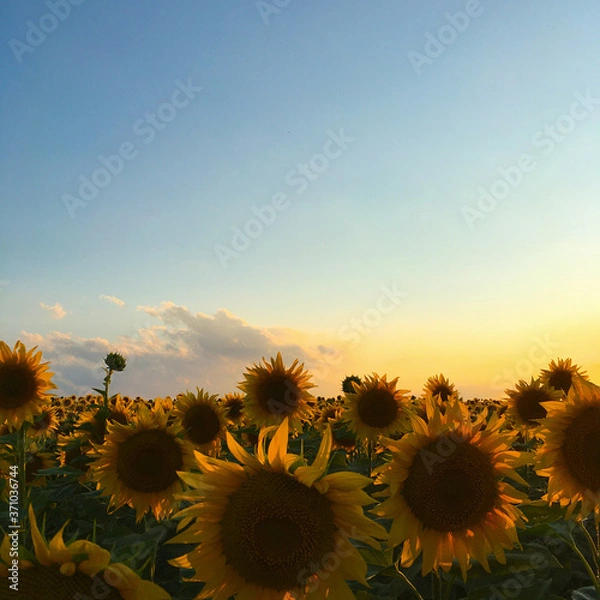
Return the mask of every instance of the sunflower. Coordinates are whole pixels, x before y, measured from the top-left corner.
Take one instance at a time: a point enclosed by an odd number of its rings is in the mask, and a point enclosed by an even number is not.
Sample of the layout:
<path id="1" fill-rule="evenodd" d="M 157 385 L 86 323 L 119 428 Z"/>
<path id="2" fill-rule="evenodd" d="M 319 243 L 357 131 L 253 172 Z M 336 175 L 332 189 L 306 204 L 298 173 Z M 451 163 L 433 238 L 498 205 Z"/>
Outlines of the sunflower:
<path id="1" fill-rule="evenodd" d="M 198 544 L 193 551 L 169 562 L 175 566 L 195 569 L 193 581 L 206 582 L 200 597 L 224 600 L 235 594 L 240 598 L 274 600 L 297 598 L 308 592 L 317 592 L 312 598 L 355 598 L 344 580 L 353 579 L 366 585 L 367 564 L 347 538 L 357 539 L 379 549 L 378 539 L 387 538 L 386 530 L 364 515 L 362 507 L 374 501 L 361 489 L 371 483 L 371 479 L 353 472 L 341 472 L 325 475 L 331 449 L 331 431 L 326 430 L 312 466 L 297 466 L 305 462 L 298 456 L 287 453 L 288 418 L 278 426 L 261 430 L 256 458 L 248 454 L 227 431 L 227 443 L 230 451 L 241 464 L 225 462 L 194 452 L 202 474 L 182 473 L 181 478 L 194 489 L 180 497 L 193 503 L 174 517 L 184 519 L 179 529 L 193 521 L 189 528 L 169 542 Z M 276 429 L 267 452 L 265 448 L 266 434 Z"/>
<path id="2" fill-rule="evenodd" d="M 522 513 L 513 505 L 525 500 L 526 496 L 501 480 L 504 475 L 524 485 L 528 484 L 512 469 L 523 462 L 519 452 L 509 450 L 516 432 L 500 433 L 504 421 L 493 414 L 484 431 L 484 414 L 474 424 L 470 421 L 467 407 L 455 399 L 449 404 L 444 415 L 431 397 L 427 404 L 428 422 L 416 416 L 412 417 L 413 431 L 399 440 L 381 440 L 392 453 L 392 461 L 376 469 L 377 483 L 388 483 L 387 498 L 373 513 L 393 519 L 389 544 L 395 546 L 403 543 L 401 565 L 408 568 L 422 552 L 422 575 L 441 567 L 448 573 L 454 558 L 458 560 L 464 581 L 472 558 L 477 559 L 489 573 L 488 554 L 493 552 L 500 563 L 506 563 L 504 549 L 511 549 L 518 541 L 516 526 L 523 526 Z"/>
<path id="3" fill-rule="evenodd" d="M 429 377 L 423 390 L 425 394 L 430 393 L 434 399 L 437 395 L 439 402 L 447 402 L 449 399 L 457 394 L 455 387 L 443 374 L 440 374 L 435 376 Z"/>
<path id="4" fill-rule="evenodd" d="M 536 455 L 537 474 L 548 477 L 548 492 L 546 498 L 550 503 L 559 502 L 563 507 L 568 505 L 567 519 L 579 508 L 579 516 L 584 517 L 594 511 L 597 524 L 600 520 L 600 387 L 579 378 L 574 380 L 567 397 L 564 401 L 545 402 L 547 416 L 542 422 L 540 436 L 545 442 L 539 449 Z"/>
<path id="5" fill-rule="evenodd" d="M 293 429 L 301 429 L 302 420 L 309 420 L 314 413 L 307 402 L 315 400 L 308 390 L 316 386 L 308 381 L 311 376 L 304 368 L 304 364 L 298 364 L 297 358 L 289 368 L 284 367 L 282 355 L 278 352 L 276 359 L 271 358 L 270 364 L 263 358 L 264 365 L 253 365 L 244 375 L 245 381 L 239 384 L 238 388 L 245 393 L 244 408 L 248 420 L 258 427 L 278 425 L 287 417 L 290 425 Z"/>
<path id="6" fill-rule="evenodd" d="M 56 409 L 52 408 L 48 408 L 36 416 L 28 431 L 29 435 L 36 438 L 45 439 L 55 436 L 58 430 L 59 422 L 56 416 Z"/>
<path id="7" fill-rule="evenodd" d="M 233 424 L 241 424 L 244 417 L 244 396 L 239 393 L 228 393 L 223 398 L 223 405 L 226 411 L 226 417 L 229 422 Z"/>
<path id="8" fill-rule="evenodd" d="M 29 599 L 60 600 L 67 598 L 84 598 L 97 597 L 98 592 L 103 600 L 170 600 L 171 596 L 156 584 L 143 580 L 124 564 L 111 563 L 110 552 L 87 540 L 77 540 L 66 545 L 63 538 L 65 524 L 49 543 L 44 538 L 38 528 L 34 511 L 30 505 L 29 514 L 35 560 L 19 559 L 18 589 L 13 596 Z M 10 589 L 13 560 L 15 549 L 13 540 L 6 534 L 0 547 L 0 578 L 8 578 L 8 582 L 2 582 L 2 598 L 6 589 Z M 26 549 L 21 547 L 17 550 L 20 556 L 26 553 Z"/>
<path id="9" fill-rule="evenodd" d="M 51 381 L 52 373 L 47 371 L 49 363 L 41 363 L 42 356 L 41 352 L 34 353 L 37 347 L 32 348 L 28 351 L 20 341 L 16 342 L 13 351 L 4 341 L 0 341 L 0 423 L 6 421 L 11 428 L 19 429 L 24 421 L 31 422 L 38 413 L 50 403 L 49 390 L 57 388 Z"/>
<path id="10" fill-rule="evenodd" d="M 504 392 L 508 395 L 507 406 L 508 416 L 520 427 L 526 428 L 539 426 L 539 420 L 546 417 L 546 410 L 543 403 L 550 401 L 559 400 L 562 396 L 561 390 L 556 390 L 547 383 L 542 383 L 540 379 L 533 380 L 533 376 L 528 384 L 525 380 L 520 380 L 516 385 L 516 390 L 508 389 Z"/>
<path id="11" fill-rule="evenodd" d="M 223 408 L 216 403 L 217 395 L 210 395 L 202 389 L 197 389 L 197 394 L 189 392 L 178 397 L 173 414 L 176 422 L 184 431 L 184 436 L 194 447 L 202 452 L 215 456 L 219 456 L 222 441 L 226 427 L 226 422 Z"/>
<path id="12" fill-rule="evenodd" d="M 580 371 L 580 367 L 572 363 L 570 358 L 564 359 L 557 359 L 557 361 L 552 360 L 549 365 L 549 368 L 541 371 L 540 379 L 542 383 L 547 383 L 555 389 L 563 391 L 566 397 L 571 386 L 573 379 L 579 377 L 587 380 L 589 378 L 584 371 Z"/>
<path id="13" fill-rule="evenodd" d="M 343 419 L 349 423 L 350 429 L 361 439 L 375 440 L 379 435 L 389 435 L 398 431 L 404 431 L 409 423 L 408 414 L 409 399 L 405 395 L 408 390 L 395 390 L 398 377 L 388 382 L 385 374 L 381 377 L 374 373 L 372 376 L 366 376 L 362 384 L 354 384 L 355 393 L 346 393 L 345 402 L 346 411 Z"/>
<path id="14" fill-rule="evenodd" d="M 126 504 L 135 509 L 138 523 L 146 512 L 151 511 L 157 520 L 165 519 L 173 510 L 173 493 L 183 490 L 176 471 L 189 469 L 194 462 L 189 445 L 177 437 L 181 429 L 174 425 L 167 428 L 167 415 L 161 410 L 151 412 L 147 407 L 141 407 L 134 422 L 128 426 L 109 422 L 106 438 L 102 445 L 94 445 L 96 457 L 90 466 L 90 477 L 103 491 L 102 495 L 110 497 L 109 506 L 116 509 Z"/>

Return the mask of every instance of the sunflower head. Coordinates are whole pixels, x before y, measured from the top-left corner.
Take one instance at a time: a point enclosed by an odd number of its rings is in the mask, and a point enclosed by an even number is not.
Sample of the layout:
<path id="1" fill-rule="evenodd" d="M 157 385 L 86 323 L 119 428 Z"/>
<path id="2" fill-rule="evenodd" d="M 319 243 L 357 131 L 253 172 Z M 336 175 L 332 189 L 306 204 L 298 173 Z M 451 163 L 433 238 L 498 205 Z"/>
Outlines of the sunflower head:
<path id="1" fill-rule="evenodd" d="M 582 518 L 594 512 L 597 524 L 600 520 L 600 387 L 580 378 L 575 378 L 565 401 L 545 402 L 547 417 L 541 421 L 542 425 L 539 435 L 545 443 L 537 450 L 536 461 L 538 474 L 548 477 L 548 492 L 546 498 L 550 503 L 558 502 L 563 506 L 568 506 L 567 514 L 568 518 L 575 514 L 578 518 Z"/>
<path id="2" fill-rule="evenodd" d="M 349 424 L 350 428 L 361 440 L 365 438 L 374 440 L 380 435 L 389 435 L 396 432 L 405 430 L 409 424 L 409 399 L 406 395 L 408 390 L 396 390 L 397 378 L 387 382 L 386 374 L 380 377 L 375 373 L 371 376 L 366 376 L 364 382 L 359 385 L 354 384 L 355 393 L 346 393 L 344 405 L 346 409 L 344 417 Z"/>
<path id="3" fill-rule="evenodd" d="M 391 451 L 392 461 L 376 469 L 377 483 L 388 483 L 387 499 L 373 511 L 380 516 L 394 519 L 390 535 L 390 545 L 402 545 L 401 564 L 407 567 L 422 553 L 422 574 L 442 568 L 447 572 L 452 566 L 454 559 L 458 560 L 464 580 L 472 558 L 477 559 L 489 573 L 487 557 L 492 551 L 500 562 L 505 562 L 504 549 L 511 549 L 518 541 L 515 525 L 523 526 L 523 515 L 515 506 L 527 497 L 503 481 L 504 475 L 526 485 L 525 481 L 512 469 L 522 463 L 520 453 L 509 450 L 516 432 L 500 433 L 504 420 L 494 416 L 483 430 L 484 417 L 472 423 L 466 406 L 454 398 L 442 414 L 437 403 L 430 396 L 427 403 L 428 422 L 416 416 L 412 417 L 413 431 L 397 441 L 383 438 L 382 443 Z"/>
<path id="4" fill-rule="evenodd" d="M 549 401 L 558 400 L 563 396 L 561 390 L 556 390 L 547 383 L 542 383 L 540 379 L 533 380 L 533 376 L 528 384 L 525 380 L 520 380 L 516 385 L 516 389 L 509 389 L 505 391 L 508 397 L 507 405 L 508 415 L 518 426 L 527 427 L 538 427 L 540 419 L 546 418 L 547 411 L 544 407 L 544 403 Z"/>
<path id="5" fill-rule="evenodd" d="M 297 358 L 288 369 L 284 365 L 281 353 L 278 353 L 276 358 L 271 358 L 270 364 L 263 358 L 264 365 L 258 365 L 248 368 L 244 376 L 244 381 L 237 386 L 245 393 L 244 408 L 248 421 L 259 427 L 278 425 L 287 417 L 293 429 L 300 429 L 303 421 L 308 419 L 314 414 L 308 402 L 315 400 L 308 390 L 314 386 L 309 380 L 311 376 L 304 368 L 304 363 L 298 364 Z"/>
<path id="6" fill-rule="evenodd" d="M 0 341 L 0 422 L 6 421 L 11 428 L 19 429 L 24 421 L 31 422 L 38 413 L 49 405 L 49 391 L 57 388 L 51 381 L 52 373 L 48 371 L 48 363 L 41 363 L 42 356 L 41 352 L 34 353 L 37 347 L 32 348 L 28 351 L 20 341 L 16 342 L 12 350 L 4 341 Z"/>
<path id="7" fill-rule="evenodd" d="M 89 598 L 91 594 L 101 593 L 102 600 L 170 600 L 171 596 L 156 584 L 143 580 L 123 563 L 111 563 L 110 552 L 89 541 L 78 540 L 65 544 L 63 534 L 67 522 L 48 543 L 38 528 L 34 511 L 30 504 L 29 515 L 34 554 L 31 560 L 19 560 L 18 596 L 29 599 L 60 600 L 75 598 Z M 6 534 L 0 548 L 0 579 L 9 577 L 9 568 L 12 564 L 11 541 Z M 20 556 L 26 553 L 26 549 L 21 547 L 19 551 Z M 7 582 L 2 582 L 2 586 L 7 586 Z"/>
<path id="8" fill-rule="evenodd" d="M 243 421 L 244 411 L 244 398 L 243 394 L 234 392 L 226 394 L 223 398 L 223 405 L 226 411 L 225 416 L 230 423 L 239 424 Z"/>
<path id="9" fill-rule="evenodd" d="M 160 410 L 152 412 L 146 407 L 141 407 L 135 420 L 129 425 L 121 425 L 117 423 L 109 423 L 104 443 L 100 446 L 95 445 L 95 459 L 90 466 L 90 478 L 97 483 L 97 488 L 103 490 L 102 496 L 110 496 L 110 505 L 116 509 L 126 504 L 134 508 L 139 522 L 146 512 L 151 511 L 157 520 L 165 519 L 174 509 L 174 493 L 183 490 L 176 472 L 190 468 L 192 461 L 191 448 L 188 443 L 179 439 L 180 428 L 175 425 L 167 427 L 167 415 Z"/>
<path id="10" fill-rule="evenodd" d="M 191 392 L 178 396 L 173 412 L 175 423 L 183 429 L 185 438 L 200 451 L 216 455 L 220 454 L 221 444 L 226 428 L 226 421 L 223 407 L 217 404 L 217 395 L 210 395 L 202 389 L 197 389 L 197 395 Z"/>
<path id="11" fill-rule="evenodd" d="M 571 358 L 563 359 L 552 360 L 549 364 L 548 369 L 543 369 L 540 376 L 541 382 L 549 384 L 556 390 L 560 390 L 566 395 L 568 394 L 573 381 L 576 378 L 589 379 L 584 371 L 580 371 L 580 367 L 572 363 Z"/>
<path id="12" fill-rule="evenodd" d="M 351 537 L 378 548 L 377 540 L 387 537 L 385 530 L 364 515 L 361 507 L 374 501 L 361 489 L 372 481 L 359 474 L 342 472 L 326 475 L 331 447 L 331 432 L 327 428 L 313 464 L 308 466 L 301 457 L 288 453 L 288 420 L 284 419 L 280 426 L 261 430 L 256 456 L 249 455 L 227 432 L 227 443 L 230 451 L 240 464 L 221 461 L 195 453 L 202 474 L 182 473 L 182 478 L 193 490 L 180 496 L 193 504 L 175 516 L 185 518 L 184 523 L 195 522 L 170 542 L 198 545 L 190 553 L 170 562 L 176 566 L 192 568 L 196 571 L 196 580 L 205 582 L 203 596 L 225 598 L 237 594 L 241 597 L 280 600 L 301 597 L 308 592 L 317 592 L 321 598 L 346 598 L 352 595 L 344 579 L 349 578 L 366 583 L 366 563 L 347 538 Z M 331 570 L 327 566 L 335 556 L 338 568 Z M 274 434 L 267 451 L 267 434 Z"/>
<path id="13" fill-rule="evenodd" d="M 56 409 L 52 408 L 47 408 L 38 414 L 34 419 L 28 431 L 29 435 L 39 438 L 49 438 L 57 434 L 59 422 L 56 416 Z"/>
<path id="14" fill-rule="evenodd" d="M 425 394 L 430 393 L 433 398 L 437 397 L 440 402 L 446 402 L 457 393 L 454 385 L 442 373 L 428 378 L 423 390 Z"/>
<path id="15" fill-rule="evenodd" d="M 116 352 L 112 352 L 107 355 L 104 360 L 105 364 L 110 371 L 121 372 L 125 370 L 126 366 L 126 358 L 121 354 Z"/>

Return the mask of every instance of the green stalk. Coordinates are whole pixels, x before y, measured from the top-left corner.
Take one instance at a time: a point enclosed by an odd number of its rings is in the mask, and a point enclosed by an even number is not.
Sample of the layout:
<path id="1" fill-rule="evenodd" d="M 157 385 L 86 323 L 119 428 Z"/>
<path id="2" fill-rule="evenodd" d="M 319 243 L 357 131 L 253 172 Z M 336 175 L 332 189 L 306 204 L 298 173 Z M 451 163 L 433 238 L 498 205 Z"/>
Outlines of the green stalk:
<path id="1" fill-rule="evenodd" d="M 104 400 L 104 407 L 108 409 L 108 402 L 109 396 L 108 394 L 109 386 L 111 382 L 111 378 L 113 373 L 112 369 L 105 369 L 107 375 L 104 379 L 104 394 L 103 392 Z"/>
<path id="2" fill-rule="evenodd" d="M 578 547 L 571 533 L 570 535 L 571 543 L 566 540 L 567 544 L 571 547 L 583 563 L 584 567 L 588 573 L 597 592 L 600 596 L 600 579 L 596 575 L 594 571 L 589 563 L 583 554 Z"/>
<path id="3" fill-rule="evenodd" d="M 410 581 L 404 573 L 400 570 L 399 565 L 399 558 L 394 565 L 398 573 L 403 579 L 418 600 L 424 600 L 424 599 L 413 584 Z"/>
<path id="4" fill-rule="evenodd" d="M 599 567 L 600 569 L 599 561 L 597 544 L 596 543 L 587 529 L 584 523 L 578 520 L 578 524 L 583 532 L 589 544 L 596 569 L 597 573 L 597 576 L 600 580 Z"/>

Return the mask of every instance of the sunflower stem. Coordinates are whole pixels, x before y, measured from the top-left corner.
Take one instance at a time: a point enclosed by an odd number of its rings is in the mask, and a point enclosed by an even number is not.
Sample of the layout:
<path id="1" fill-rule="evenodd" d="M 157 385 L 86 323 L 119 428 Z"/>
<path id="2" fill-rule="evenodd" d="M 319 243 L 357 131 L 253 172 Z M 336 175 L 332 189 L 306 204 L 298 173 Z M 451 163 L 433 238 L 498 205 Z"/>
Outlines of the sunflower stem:
<path id="1" fill-rule="evenodd" d="M 600 593 L 600 579 L 596 575 L 594 571 L 589 563 L 577 545 L 574 539 L 572 534 L 569 534 L 571 541 L 570 543 L 566 540 L 568 544 L 574 551 L 580 559 L 589 575 L 596 590 L 599 595 Z"/>
<path id="2" fill-rule="evenodd" d="M 600 567 L 598 557 L 598 552 L 596 543 L 593 539 L 590 533 L 585 525 L 583 521 L 578 521 L 578 525 L 579 525 L 587 540 L 589 544 L 596 569 L 597 577 L 600 579 L 599 571 Z"/>
<path id="3" fill-rule="evenodd" d="M 411 582 L 405 574 L 400 570 L 399 563 L 399 558 L 394 565 L 398 573 L 403 579 L 418 600 L 425 600 L 416 588 Z"/>
<path id="4" fill-rule="evenodd" d="M 104 407 L 108 409 L 108 400 L 109 396 L 108 395 L 109 385 L 110 385 L 113 372 L 112 369 L 108 368 L 110 369 L 104 369 L 107 374 L 105 378 L 104 379 L 104 390 L 103 394 L 104 398 Z"/>

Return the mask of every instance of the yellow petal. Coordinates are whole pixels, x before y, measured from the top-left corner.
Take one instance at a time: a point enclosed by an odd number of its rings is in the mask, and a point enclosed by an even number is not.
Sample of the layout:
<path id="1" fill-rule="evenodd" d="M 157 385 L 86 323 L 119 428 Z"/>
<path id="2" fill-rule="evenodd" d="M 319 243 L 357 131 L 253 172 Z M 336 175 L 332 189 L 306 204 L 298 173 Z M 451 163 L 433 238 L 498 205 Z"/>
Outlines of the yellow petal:
<path id="1" fill-rule="evenodd" d="M 31 526 L 31 533 L 36 557 L 40 564 L 44 566 L 50 566 L 52 562 L 48 547 L 39 530 L 37 524 L 34 511 L 31 505 L 29 507 L 29 515 Z"/>
<path id="2" fill-rule="evenodd" d="M 278 428 L 270 443 L 268 451 L 268 458 L 270 466 L 277 471 L 285 471 L 285 458 L 287 454 L 287 450 L 289 431 L 288 418 L 286 417 Z"/>

